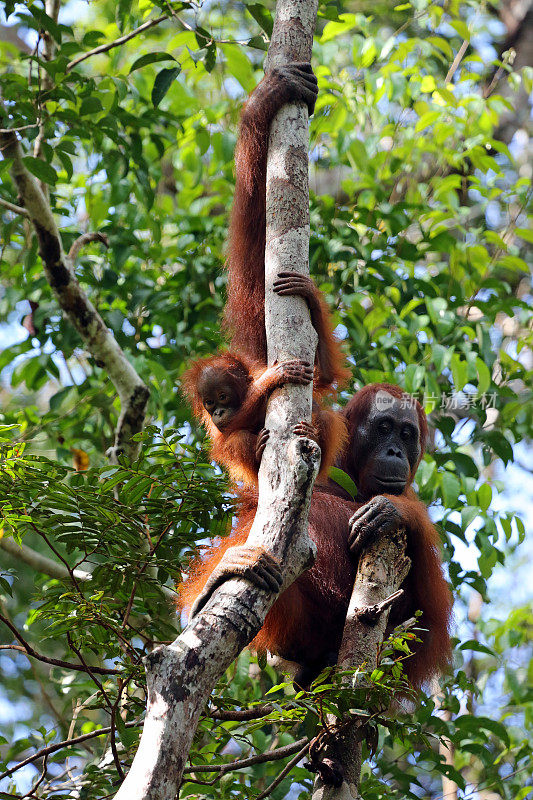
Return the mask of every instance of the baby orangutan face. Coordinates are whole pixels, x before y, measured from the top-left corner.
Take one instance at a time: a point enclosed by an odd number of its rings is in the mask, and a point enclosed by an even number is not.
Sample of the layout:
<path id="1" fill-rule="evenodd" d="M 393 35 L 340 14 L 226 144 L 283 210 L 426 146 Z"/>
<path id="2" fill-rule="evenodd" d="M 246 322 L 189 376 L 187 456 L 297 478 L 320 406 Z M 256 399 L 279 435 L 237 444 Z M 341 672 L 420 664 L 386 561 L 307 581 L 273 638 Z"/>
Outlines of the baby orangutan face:
<path id="1" fill-rule="evenodd" d="M 237 377 L 226 371 L 222 371 L 218 368 L 208 366 L 203 371 L 198 382 L 198 393 L 201 398 L 203 406 L 211 418 L 215 426 L 221 431 L 228 425 L 241 405 L 245 389 Z"/>

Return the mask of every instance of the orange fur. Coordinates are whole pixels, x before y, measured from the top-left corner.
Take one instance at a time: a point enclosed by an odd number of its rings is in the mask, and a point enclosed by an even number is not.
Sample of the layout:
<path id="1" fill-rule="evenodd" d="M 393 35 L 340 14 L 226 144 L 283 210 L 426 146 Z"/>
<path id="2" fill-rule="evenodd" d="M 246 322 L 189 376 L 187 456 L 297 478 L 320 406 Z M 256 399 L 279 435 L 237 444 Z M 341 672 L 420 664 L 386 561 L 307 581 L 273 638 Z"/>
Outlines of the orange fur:
<path id="1" fill-rule="evenodd" d="M 353 501 L 333 487 L 319 486 L 313 493 L 309 518 L 309 533 L 317 545 L 317 559 L 313 567 L 301 575 L 275 602 L 253 644 L 256 650 L 272 652 L 290 661 L 320 669 L 331 652 L 338 653 L 349 601 L 354 584 L 357 566 L 348 549 L 349 519 L 362 504 Z M 439 537 L 423 504 L 409 485 L 401 496 L 384 495 L 393 503 L 400 514 L 408 536 L 408 555 L 412 561 L 410 571 L 403 585 L 404 597 L 392 607 L 389 619 L 389 629 L 411 617 L 417 609 L 423 611 L 419 626 L 428 630 L 413 647 L 414 653 L 404 664 L 407 676 L 414 686 L 418 687 L 445 668 L 451 659 L 449 630 L 452 605 L 450 592 L 442 572 Z M 180 589 L 180 606 L 189 606 L 202 590 L 209 576 L 229 548 L 246 542 L 258 502 L 255 493 L 247 491 L 242 494 L 237 526 L 230 536 L 194 564 L 190 576 Z M 355 419 L 360 419 L 368 412 L 373 395 L 388 384 L 376 384 L 359 391 L 345 409 L 345 415 L 349 421 L 349 436 L 353 436 Z M 420 428 L 420 444 L 424 444 L 427 434 L 427 424 L 423 410 L 419 406 Z M 360 453 L 360 461 L 364 463 L 365 453 Z"/>
<path id="2" fill-rule="evenodd" d="M 259 366 L 252 361 L 228 352 L 194 362 L 183 377 L 183 388 L 193 408 L 194 414 L 206 429 L 211 442 L 210 454 L 213 460 L 225 466 L 234 480 L 242 482 L 248 486 L 256 486 L 258 477 L 258 462 L 255 456 L 258 432 L 264 427 L 266 404 L 273 385 L 267 382 L 261 388 L 257 388 L 267 369 Z M 221 380 L 225 372 L 231 372 L 240 388 L 241 408 L 228 428 L 221 432 L 213 423 L 211 417 L 203 406 L 197 387 L 202 371 L 208 367 L 212 370 L 220 370 Z M 346 426 L 342 415 L 331 409 L 321 407 L 315 398 L 312 419 L 317 431 L 322 454 L 319 479 L 327 480 L 328 470 L 346 443 Z M 246 404 L 256 389 L 255 401 Z"/>
<path id="3" fill-rule="evenodd" d="M 225 310 L 224 323 L 231 336 L 231 348 L 258 362 L 266 364 L 267 355 L 264 313 L 265 289 L 265 269 L 264 260 L 266 223 L 265 206 L 266 184 L 266 164 L 270 123 L 277 112 L 289 99 L 282 84 L 277 91 L 268 90 L 271 77 L 268 73 L 250 97 L 243 110 L 235 156 L 236 174 L 235 192 L 229 232 L 227 304 Z M 315 288 L 310 304 L 313 322 L 318 334 L 316 393 L 320 396 L 332 393 L 332 387 L 342 388 L 351 376 L 339 341 L 335 338 L 329 310 L 319 291 Z"/>

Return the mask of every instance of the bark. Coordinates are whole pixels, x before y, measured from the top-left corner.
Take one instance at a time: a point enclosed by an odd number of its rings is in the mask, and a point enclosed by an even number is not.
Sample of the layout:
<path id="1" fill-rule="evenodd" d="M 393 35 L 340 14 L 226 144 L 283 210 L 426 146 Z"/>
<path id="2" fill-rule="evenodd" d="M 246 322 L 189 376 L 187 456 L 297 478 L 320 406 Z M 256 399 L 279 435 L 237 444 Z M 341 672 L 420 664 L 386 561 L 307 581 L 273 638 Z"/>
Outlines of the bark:
<path id="1" fill-rule="evenodd" d="M 313 364 L 317 341 L 317 335 L 311 323 L 306 301 L 299 297 L 280 297 L 272 292 L 272 285 L 279 272 L 293 270 L 309 275 L 309 240 L 308 113 L 303 102 L 282 107 L 271 124 L 267 168 L 266 205 L 265 289 L 266 293 L 265 315 L 269 364 L 293 358 L 302 358 Z M 289 62 L 310 61 L 313 35 L 318 4 L 316 0 L 282 0 L 277 4 L 275 24 L 267 58 L 266 70 Z M 281 442 L 290 436 L 290 431 L 297 422 L 311 418 L 312 388 L 287 385 L 273 395 L 268 406 L 265 425 L 270 432 L 270 438 L 262 458 L 261 471 L 268 473 L 272 471 Z"/>
<path id="2" fill-rule="evenodd" d="M 406 536 L 403 529 L 375 541 L 366 549 L 361 558 L 347 615 L 339 657 L 338 665 L 341 671 L 365 665 L 367 670 L 372 670 L 377 666 L 378 651 L 385 634 L 390 607 L 386 607 L 379 615 L 376 624 L 365 621 L 364 612 L 373 606 L 384 603 L 397 591 L 409 571 L 410 560 L 406 555 Z M 326 740 L 318 761 L 328 759 L 341 768 L 344 778 L 341 786 L 336 787 L 326 783 L 318 773 L 311 800 L 357 800 L 361 768 L 362 730 L 357 720 L 343 728 L 341 733 Z M 332 726 L 338 722 L 334 717 L 328 720 Z"/>
<path id="3" fill-rule="evenodd" d="M 147 713 L 139 748 L 131 768 L 116 797 L 123 800 L 160 800 L 176 796 L 198 719 L 215 684 L 245 645 L 256 635 L 276 597 L 241 579 L 230 579 L 220 586 L 201 612 L 171 645 L 160 647 L 146 658 L 148 693 Z M 273 276 L 285 266 L 308 274 L 309 220 L 307 174 L 307 110 L 300 104 L 281 109 L 271 128 L 267 177 L 266 324 L 269 360 L 299 357 L 313 363 L 317 339 L 305 304 L 300 297 L 279 298 L 271 291 Z M 307 517 L 313 483 L 319 467 L 319 447 L 305 438 L 290 439 L 293 422 L 311 418 L 312 387 L 289 386 L 275 393 L 269 404 L 266 424 L 272 433 L 263 457 L 259 477 L 259 504 L 248 542 L 260 545 L 280 561 L 286 588 L 314 559 L 314 547 L 307 533 Z M 287 61 L 309 61 L 317 7 L 316 1 L 279 0 L 268 59 L 269 66 Z"/>
<path id="4" fill-rule="evenodd" d="M 149 391 L 127 359 L 110 331 L 80 285 L 74 271 L 74 264 L 63 251 L 60 233 L 48 201 L 35 177 L 28 171 L 23 161 L 23 153 L 15 133 L 3 132 L 0 136 L 0 149 L 4 157 L 13 159 L 11 174 L 20 196 L 20 201 L 27 212 L 35 230 L 46 277 L 60 305 L 86 344 L 87 348 L 98 364 L 104 367 L 119 395 L 121 410 L 115 434 L 115 441 L 110 453 L 112 461 L 122 452 L 133 459 L 137 455 L 138 445 L 132 441 L 132 436 L 141 431 L 144 423 Z M 0 124 L 7 120 L 7 113 L 0 103 Z"/>

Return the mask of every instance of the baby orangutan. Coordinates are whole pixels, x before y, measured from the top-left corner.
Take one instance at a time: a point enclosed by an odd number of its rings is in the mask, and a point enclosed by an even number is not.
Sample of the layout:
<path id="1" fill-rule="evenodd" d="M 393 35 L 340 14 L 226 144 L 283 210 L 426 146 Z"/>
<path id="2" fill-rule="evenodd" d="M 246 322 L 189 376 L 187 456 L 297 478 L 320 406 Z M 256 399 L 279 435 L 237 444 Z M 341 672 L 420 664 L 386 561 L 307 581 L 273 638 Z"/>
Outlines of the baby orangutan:
<path id="1" fill-rule="evenodd" d="M 273 390 L 287 383 L 306 385 L 312 382 L 314 370 L 308 362 L 293 360 L 267 367 L 258 365 L 242 356 L 227 352 L 195 362 L 183 377 L 183 384 L 196 416 L 205 426 L 211 440 L 210 454 L 213 459 L 227 468 L 232 478 L 249 486 L 256 486 L 259 466 L 269 433 L 264 427 L 267 400 Z M 345 441 L 345 424 L 341 415 L 330 409 L 323 408 L 314 399 L 312 423 L 301 421 L 293 429 L 293 435 L 309 437 L 318 443 L 322 452 L 320 477 L 326 479 L 328 470 Z"/>

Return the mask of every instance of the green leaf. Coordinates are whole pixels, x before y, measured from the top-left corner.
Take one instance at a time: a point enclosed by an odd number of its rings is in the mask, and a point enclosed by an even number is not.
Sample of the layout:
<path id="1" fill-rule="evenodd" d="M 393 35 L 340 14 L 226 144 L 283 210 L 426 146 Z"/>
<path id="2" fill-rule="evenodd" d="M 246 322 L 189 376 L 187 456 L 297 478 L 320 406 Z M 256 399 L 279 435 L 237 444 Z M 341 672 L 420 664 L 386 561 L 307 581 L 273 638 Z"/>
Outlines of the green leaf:
<path id="1" fill-rule="evenodd" d="M 533 229 L 523 228 L 516 228 L 514 232 L 518 236 L 528 242 L 533 244 Z"/>
<path id="2" fill-rule="evenodd" d="M 329 469 L 328 476 L 336 483 L 340 486 L 354 499 L 357 497 L 357 486 L 349 475 L 342 470 L 336 467 L 330 467 Z"/>
<path id="3" fill-rule="evenodd" d="M 470 32 L 465 22 L 461 20 L 457 19 L 450 22 L 451 25 L 464 40 L 470 41 Z"/>
<path id="4" fill-rule="evenodd" d="M 406 369 L 405 374 L 405 390 L 410 394 L 414 394 L 420 387 L 424 379 L 425 371 L 423 366 L 418 364 L 409 364 Z"/>
<path id="5" fill-rule="evenodd" d="M 212 43 L 206 47 L 206 54 L 204 60 L 204 65 L 208 73 L 212 71 L 216 63 L 217 49 L 215 44 Z"/>
<path id="6" fill-rule="evenodd" d="M 67 180 L 71 180 L 73 173 L 73 167 L 72 162 L 67 153 L 57 148 L 56 153 L 64 168 L 67 174 Z"/>
<path id="7" fill-rule="evenodd" d="M 462 651 L 467 650 L 471 651 L 484 653 L 491 656 L 496 657 L 496 653 L 487 646 L 482 644 L 475 640 L 469 640 L 460 644 L 458 649 Z"/>
<path id="8" fill-rule="evenodd" d="M 344 13 L 339 15 L 339 20 L 328 22 L 325 27 L 320 40 L 321 44 L 324 44 L 358 26 L 358 19 L 356 14 L 350 13 Z"/>
<path id="9" fill-rule="evenodd" d="M 95 115 L 102 111 L 102 105 L 100 99 L 95 95 L 91 95 L 82 99 L 80 106 L 80 111 L 79 109 L 80 116 Z"/>
<path id="10" fill-rule="evenodd" d="M 268 50 L 267 44 L 264 40 L 262 36 L 256 36 L 249 39 L 246 46 L 264 51 Z"/>
<path id="11" fill-rule="evenodd" d="M 477 491 L 478 499 L 478 503 L 482 511 L 487 511 L 491 503 L 492 499 L 492 489 L 490 485 L 485 483 L 479 487 Z"/>
<path id="12" fill-rule="evenodd" d="M 513 460 L 513 450 L 511 445 L 505 436 L 500 431 L 494 430 L 486 433 L 483 437 L 485 441 L 502 460 L 505 464 Z"/>
<path id="13" fill-rule="evenodd" d="M 421 116 L 416 124 L 415 128 L 415 132 L 418 133 L 426 128 L 430 128 L 433 124 L 441 115 L 442 111 L 429 111 Z"/>
<path id="14" fill-rule="evenodd" d="M 464 453 L 458 452 L 449 453 L 451 452 L 440 453 L 436 452 L 433 456 L 435 463 L 439 466 L 445 466 L 447 462 L 451 462 L 455 466 L 456 472 L 460 475 L 476 478 L 477 479 L 479 475 L 478 467 L 472 457 Z"/>
<path id="15" fill-rule="evenodd" d="M 40 27 L 50 34 L 55 41 L 60 44 L 62 39 L 61 27 L 50 17 L 46 14 L 44 10 L 35 5 L 29 6 L 29 10 L 34 18 L 38 21 Z"/>
<path id="16" fill-rule="evenodd" d="M 361 66 L 364 68 L 368 68 L 374 61 L 377 55 L 377 48 L 373 40 L 367 38 L 365 41 L 361 50 Z"/>
<path id="17" fill-rule="evenodd" d="M 270 11 L 263 5 L 259 3 L 246 4 L 247 10 L 269 37 L 272 35 L 273 25 L 272 17 Z"/>
<path id="18" fill-rule="evenodd" d="M 466 385 L 468 377 L 467 372 L 468 365 L 458 354 L 454 354 L 451 359 L 451 367 L 455 391 L 458 392 Z"/>
<path id="19" fill-rule="evenodd" d="M 533 785 L 529 785 L 520 789 L 516 795 L 514 796 L 513 800 L 526 800 L 529 796 L 529 798 L 533 796 Z"/>
<path id="20" fill-rule="evenodd" d="M 454 508 L 456 506 L 461 489 L 461 486 L 459 481 L 455 474 L 449 472 L 445 472 L 442 477 L 442 488 L 443 500 L 446 507 L 450 509 Z"/>
<path id="21" fill-rule="evenodd" d="M 489 388 L 491 384 L 491 373 L 485 362 L 481 358 L 477 357 L 476 360 L 476 367 L 478 375 L 478 395 L 482 395 L 486 393 Z"/>
<path id="22" fill-rule="evenodd" d="M 478 564 L 480 572 L 483 578 L 487 579 L 491 576 L 498 559 L 498 552 L 496 548 L 491 545 L 483 550 L 478 559 Z"/>
<path id="23" fill-rule="evenodd" d="M 174 80 L 179 74 L 181 70 L 180 65 L 172 68 L 165 68 L 159 72 L 155 79 L 151 95 L 151 99 L 154 107 L 158 106 L 168 91 Z"/>
<path id="24" fill-rule="evenodd" d="M 58 178 L 56 171 L 50 164 L 40 159 L 28 156 L 22 158 L 22 160 L 27 169 L 36 177 L 40 180 L 50 185 L 55 185 Z"/>
<path id="25" fill-rule="evenodd" d="M 152 53 L 148 53 L 136 59 L 130 68 L 129 74 L 150 64 L 169 60 L 176 61 L 176 59 L 170 54 L 161 51 L 157 51 Z"/>
<path id="26" fill-rule="evenodd" d="M 120 31 L 123 32 L 125 28 L 127 22 L 131 16 L 132 3 L 128 0 L 118 0 L 117 4 L 116 2 L 115 14 L 117 25 Z"/>
<path id="27" fill-rule="evenodd" d="M 434 77 L 431 75 L 423 76 L 420 87 L 421 92 L 426 93 L 430 93 L 434 91 L 436 87 L 436 83 Z"/>
<path id="28" fill-rule="evenodd" d="M 133 744 L 137 742 L 139 735 L 139 731 L 134 728 L 127 728 L 124 722 L 120 716 L 120 714 L 116 714 L 115 721 L 116 729 L 122 743 L 126 749 L 129 749 Z"/>
<path id="29" fill-rule="evenodd" d="M 255 79 L 252 64 L 244 52 L 239 46 L 231 44 L 226 44 L 221 47 L 226 59 L 228 71 L 238 81 L 245 91 L 250 92 L 255 88 Z"/>
<path id="30" fill-rule="evenodd" d="M 449 365 L 453 352 L 450 348 L 447 348 L 439 344 L 435 344 L 432 349 L 431 356 L 433 362 L 435 366 L 435 370 L 438 376 L 443 372 L 444 368 Z"/>

